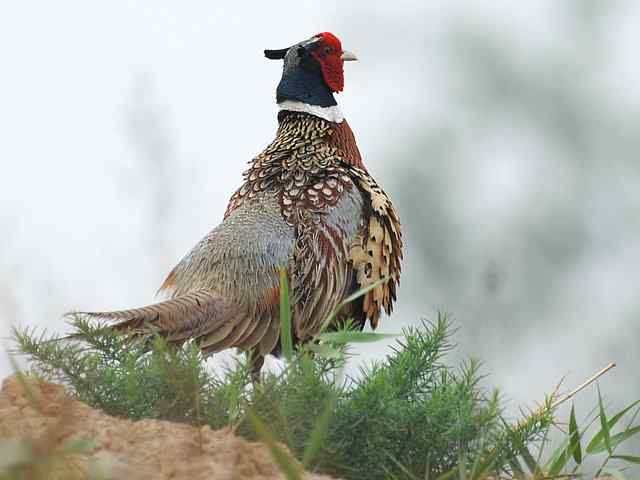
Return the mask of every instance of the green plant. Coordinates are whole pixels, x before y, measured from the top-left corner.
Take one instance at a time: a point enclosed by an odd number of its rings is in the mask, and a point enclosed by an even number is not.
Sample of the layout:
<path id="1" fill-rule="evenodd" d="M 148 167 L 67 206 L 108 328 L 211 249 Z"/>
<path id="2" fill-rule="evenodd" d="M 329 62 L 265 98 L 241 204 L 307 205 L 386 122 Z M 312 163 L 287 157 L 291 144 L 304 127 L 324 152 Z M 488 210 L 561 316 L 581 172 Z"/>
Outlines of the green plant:
<path id="1" fill-rule="evenodd" d="M 103 325 L 92 325 L 79 318 L 72 323 L 86 343 L 65 343 L 28 331 L 15 331 L 21 351 L 29 355 L 40 375 L 66 383 L 78 398 L 111 414 L 131 418 L 161 418 L 192 423 L 206 423 L 216 428 L 231 424 L 239 434 L 252 439 L 263 438 L 248 412 L 254 413 L 268 429 L 273 438 L 285 444 L 308 468 L 355 478 L 364 470 L 369 470 L 369 478 L 383 478 L 389 475 L 402 476 L 403 469 L 424 475 L 425 468 L 434 475 L 455 468 L 461 457 L 472 458 L 490 447 L 489 438 L 498 438 L 502 429 L 497 393 L 486 396 L 479 387 L 478 364 L 471 362 L 454 369 L 444 364 L 444 356 L 450 349 L 450 323 L 444 315 L 437 322 L 405 330 L 401 341 L 388 358 L 363 369 L 359 377 L 343 380 L 339 374 L 347 353 L 347 344 L 359 335 L 351 330 L 327 332 L 319 344 L 297 351 L 282 374 L 267 373 L 260 384 L 252 386 L 247 361 L 239 361 L 219 377 L 209 371 L 195 346 L 187 345 L 180 349 L 171 349 L 158 337 L 148 343 L 117 335 Z M 524 434 L 523 443 L 548 426 L 541 421 Z"/>
<path id="2" fill-rule="evenodd" d="M 253 384 L 249 359 L 237 360 L 219 376 L 210 371 L 196 346 L 189 343 L 178 349 L 171 348 L 158 335 L 143 339 L 118 335 L 104 324 L 91 324 L 78 317 L 71 321 L 82 343 L 63 341 L 26 329 L 14 331 L 20 352 L 28 355 L 36 372 L 45 377 L 66 383 L 77 398 L 108 413 L 133 419 L 148 418 L 167 419 L 218 428 L 229 425 L 241 436 L 265 442 L 288 479 L 301 478 L 301 467 L 346 478 L 421 478 L 548 478 L 580 475 L 586 456 L 605 455 L 598 473 L 618 474 L 622 470 L 609 466 L 609 462 L 639 463 L 638 456 L 617 453 L 617 448 L 640 431 L 637 420 L 639 400 L 608 418 L 601 400 L 597 414 L 581 427 L 572 409 L 566 441 L 551 455 L 547 453 L 549 430 L 556 424 L 556 406 L 576 394 L 579 389 L 566 396 L 550 395 L 538 410 L 526 413 L 515 424 L 503 418 L 499 393 L 483 391 L 479 363 L 470 360 L 454 367 L 446 362 L 446 355 L 453 348 L 451 323 L 446 315 L 439 315 L 436 321 L 405 329 L 389 355 L 383 360 L 364 366 L 355 378 L 344 378 L 343 369 L 352 342 L 379 340 L 386 335 L 353 331 L 348 323 L 337 331 L 323 331 L 313 343 L 295 350 L 286 337 L 291 330 L 286 278 L 281 276 L 282 345 L 287 364 L 281 373 L 266 372 L 260 383 Z M 600 428 L 584 448 L 586 430 L 599 419 Z M 612 432 L 625 415 L 631 416 L 625 430 Z M 298 462 L 281 448 L 285 444 Z"/>

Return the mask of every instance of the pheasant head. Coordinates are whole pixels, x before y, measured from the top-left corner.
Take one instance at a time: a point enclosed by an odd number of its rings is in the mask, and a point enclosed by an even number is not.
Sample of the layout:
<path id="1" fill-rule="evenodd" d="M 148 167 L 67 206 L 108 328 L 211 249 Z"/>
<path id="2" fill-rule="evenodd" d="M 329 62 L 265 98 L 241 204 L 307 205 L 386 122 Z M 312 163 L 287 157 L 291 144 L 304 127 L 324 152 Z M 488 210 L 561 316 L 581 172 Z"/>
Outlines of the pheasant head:
<path id="1" fill-rule="evenodd" d="M 342 49 L 342 44 L 336 36 L 328 32 L 323 32 L 290 47 L 284 49 L 263 51 L 268 59 L 284 59 L 283 73 L 276 92 L 277 102 L 281 104 L 288 101 L 299 102 L 309 105 L 320 107 L 329 107 L 337 105 L 333 94 L 343 91 L 344 85 L 344 74 L 343 65 L 345 61 L 357 60 L 356 56 L 349 52 Z"/>

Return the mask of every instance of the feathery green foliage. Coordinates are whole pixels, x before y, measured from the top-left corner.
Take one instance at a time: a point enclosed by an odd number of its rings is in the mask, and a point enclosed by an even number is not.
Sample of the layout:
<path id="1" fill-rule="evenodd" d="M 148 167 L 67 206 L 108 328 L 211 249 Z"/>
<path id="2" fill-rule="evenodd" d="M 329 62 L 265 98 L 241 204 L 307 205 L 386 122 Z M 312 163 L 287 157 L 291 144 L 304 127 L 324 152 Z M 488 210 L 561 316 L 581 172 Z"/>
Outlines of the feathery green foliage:
<path id="1" fill-rule="evenodd" d="M 386 359 L 362 368 L 356 378 L 343 378 L 349 342 L 382 339 L 348 329 L 321 334 L 318 342 L 298 349 L 281 373 L 267 372 L 260 383 L 252 385 L 249 361 L 240 359 L 219 376 L 208 369 L 198 349 L 192 343 L 175 350 L 157 336 L 146 340 L 118 335 L 103 325 L 91 324 L 78 317 L 72 323 L 83 342 L 55 340 L 26 329 L 14 331 L 20 352 L 29 356 L 38 375 L 66 383 L 79 399 L 110 414 L 134 419 L 155 418 L 221 427 L 231 425 L 240 436 L 265 442 L 288 478 L 299 478 L 301 466 L 282 450 L 278 442 L 285 444 L 305 468 L 350 479 L 485 478 L 492 474 L 512 478 L 540 478 L 561 473 L 577 474 L 587 456 L 605 455 L 601 473 L 618 472 L 608 461 L 632 463 L 640 460 L 628 452 L 618 453 L 616 448 L 640 431 L 634 416 L 638 414 L 638 401 L 609 418 L 602 403 L 598 413 L 601 428 L 585 446 L 585 428 L 581 428 L 572 410 L 567 439 L 551 456 L 544 452 L 548 433 L 554 422 L 553 395 L 535 413 L 528 413 L 516 424 L 503 420 L 498 392 L 485 392 L 480 385 L 481 378 L 477 361 L 448 366 L 445 355 L 452 349 L 451 324 L 444 314 L 432 323 L 424 322 L 420 328 L 406 328 Z M 627 413 L 633 416 L 626 429 L 614 434 L 613 428 Z"/>
<path id="2" fill-rule="evenodd" d="M 194 344 L 190 344 L 180 349 L 175 349 L 167 345 L 161 337 L 155 337 L 142 342 L 129 337 L 116 334 L 104 324 L 93 324 L 78 316 L 71 322 L 76 331 L 76 336 L 84 342 L 67 342 L 39 335 L 29 330 L 13 330 L 21 351 L 29 355 L 35 369 L 42 377 L 68 384 L 78 399 L 111 415 L 133 419 L 152 418 L 197 423 L 198 415 L 205 416 L 213 427 L 221 428 L 238 414 L 240 401 L 250 377 L 248 365 L 240 362 L 221 377 L 212 375 L 208 370 L 201 353 Z"/>

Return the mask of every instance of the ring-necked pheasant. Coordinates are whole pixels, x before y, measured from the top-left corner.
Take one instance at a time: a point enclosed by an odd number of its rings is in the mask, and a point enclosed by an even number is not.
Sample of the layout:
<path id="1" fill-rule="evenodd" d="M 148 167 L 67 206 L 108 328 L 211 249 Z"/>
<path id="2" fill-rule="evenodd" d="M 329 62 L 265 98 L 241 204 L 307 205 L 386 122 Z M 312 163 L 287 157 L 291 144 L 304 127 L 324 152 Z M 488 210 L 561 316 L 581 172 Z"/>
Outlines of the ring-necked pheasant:
<path id="1" fill-rule="evenodd" d="M 233 347 L 254 353 L 256 371 L 260 370 L 265 354 L 279 352 L 279 266 L 286 267 L 290 283 L 294 343 L 312 340 L 331 311 L 349 295 L 382 279 L 386 279 L 362 297 L 344 307 L 337 317 L 336 323 L 350 318 L 362 329 L 368 319 L 373 328 L 377 328 L 381 311 L 391 312 L 399 279 L 402 242 L 398 217 L 388 197 L 366 170 L 351 130 L 332 95 L 344 89 L 343 62 L 357 58 L 342 48 L 339 38 L 325 31 L 287 49 L 264 51 L 266 58 L 284 60 L 283 75 L 277 88 L 278 118 L 279 125 L 275 140 L 253 160 L 244 175 L 244 182 L 231 198 L 222 223 L 202 239 L 169 274 L 159 290 L 170 294 L 170 300 L 141 308 L 118 311 L 84 313 L 92 317 L 119 321 L 113 327 L 119 331 L 142 330 L 152 327 L 173 344 L 195 338 L 205 355 Z"/>

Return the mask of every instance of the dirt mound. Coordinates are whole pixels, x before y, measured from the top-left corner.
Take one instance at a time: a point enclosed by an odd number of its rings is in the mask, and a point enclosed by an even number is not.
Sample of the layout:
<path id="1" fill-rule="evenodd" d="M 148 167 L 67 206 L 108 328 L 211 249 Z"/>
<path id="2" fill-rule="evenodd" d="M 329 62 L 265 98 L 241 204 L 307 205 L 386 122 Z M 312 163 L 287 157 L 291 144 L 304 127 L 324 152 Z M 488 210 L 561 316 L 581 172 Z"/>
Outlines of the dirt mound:
<path id="1" fill-rule="evenodd" d="M 197 428 L 192 426 L 164 421 L 151 420 L 133 421 L 109 416 L 69 397 L 62 386 L 30 379 L 26 388 L 14 375 L 4 380 L 0 394 L 0 440 L 4 441 L 4 456 L 12 443 L 17 455 L 54 459 L 48 465 L 47 478 L 65 479 L 85 477 L 88 472 L 100 473 L 102 478 L 125 479 L 235 479 L 281 479 L 285 478 L 273 461 L 269 452 L 263 445 L 249 442 L 235 436 L 228 430 L 213 431 L 208 427 Z M 307 479 L 330 479 L 325 476 L 306 474 Z M 5 442 L 13 438 L 16 442 Z"/>

